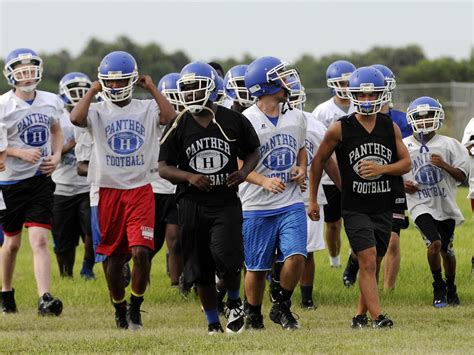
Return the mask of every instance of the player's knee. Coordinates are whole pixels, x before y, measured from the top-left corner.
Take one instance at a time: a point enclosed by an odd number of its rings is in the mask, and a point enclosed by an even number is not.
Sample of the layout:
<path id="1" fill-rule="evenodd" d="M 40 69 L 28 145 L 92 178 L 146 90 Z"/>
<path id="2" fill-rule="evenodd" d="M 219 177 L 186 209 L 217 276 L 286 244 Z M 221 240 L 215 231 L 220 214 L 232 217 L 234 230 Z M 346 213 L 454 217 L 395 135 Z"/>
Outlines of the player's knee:
<path id="1" fill-rule="evenodd" d="M 433 241 L 428 247 L 428 252 L 433 255 L 435 254 L 439 254 L 441 251 L 442 245 L 441 240 L 435 240 L 437 241 Z"/>
<path id="2" fill-rule="evenodd" d="M 144 265 L 149 264 L 149 255 L 150 253 L 149 249 L 148 249 L 144 247 L 138 246 L 136 247 L 132 247 L 132 257 L 134 265 Z"/>

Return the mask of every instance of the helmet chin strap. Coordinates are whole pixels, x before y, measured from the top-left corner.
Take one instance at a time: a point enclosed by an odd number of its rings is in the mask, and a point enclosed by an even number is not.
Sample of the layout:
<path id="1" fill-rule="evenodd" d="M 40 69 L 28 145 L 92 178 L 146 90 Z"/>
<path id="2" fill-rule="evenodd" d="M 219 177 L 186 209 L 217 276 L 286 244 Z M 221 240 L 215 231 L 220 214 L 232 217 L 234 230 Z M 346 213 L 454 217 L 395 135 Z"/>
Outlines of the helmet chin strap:
<path id="1" fill-rule="evenodd" d="M 23 87 L 17 87 L 15 88 L 21 91 L 26 93 L 30 93 L 34 91 L 36 88 L 37 84 L 34 84 L 29 86 Z"/>

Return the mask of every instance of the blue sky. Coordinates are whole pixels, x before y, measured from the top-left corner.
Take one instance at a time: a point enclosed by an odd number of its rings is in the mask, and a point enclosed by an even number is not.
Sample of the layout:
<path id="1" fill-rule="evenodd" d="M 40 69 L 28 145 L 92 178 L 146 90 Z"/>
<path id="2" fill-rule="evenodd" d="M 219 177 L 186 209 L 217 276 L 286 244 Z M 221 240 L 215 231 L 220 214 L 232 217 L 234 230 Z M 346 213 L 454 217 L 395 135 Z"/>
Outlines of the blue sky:
<path id="1" fill-rule="evenodd" d="M 74 55 L 78 55 L 92 36 L 105 41 L 112 41 L 120 35 L 125 35 L 140 44 L 156 42 L 167 52 L 182 50 L 194 60 L 207 60 L 231 57 L 240 58 L 245 52 L 254 56 L 273 55 L 289 61 L 295 60 L 303 54 L 309 54 L 317 57 L 333 53 L 345 54 L 355 51 L 364 51 L 376 45 L 397 47 L 413 44 L 420 45 L 429 59 L 450 56 L 457 59 L 468 58 L 474 41 L 474 4 L 471 0 L 451 1 L 422 0 L 408 1 L 402 0 L 354 1 L 264 1 L 231 0 L 209 1 L 153 1 L 143 0 L 109 1 L 73 0 L 49 1 L 0 0 L 0 54 L 3 58 L 10 51 L 18 47 L 29 47 L 43 53 L 52 53 L 64 48 Z"/>

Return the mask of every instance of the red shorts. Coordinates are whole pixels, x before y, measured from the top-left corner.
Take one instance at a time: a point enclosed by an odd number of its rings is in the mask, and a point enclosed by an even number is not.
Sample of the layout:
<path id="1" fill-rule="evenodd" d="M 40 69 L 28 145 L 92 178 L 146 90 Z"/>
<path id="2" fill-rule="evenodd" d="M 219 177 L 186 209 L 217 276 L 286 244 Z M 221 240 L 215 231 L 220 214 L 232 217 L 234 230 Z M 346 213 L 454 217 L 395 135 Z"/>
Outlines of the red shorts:
<path id="1" fill-rule="evenodd" d="M 138 188 L 127 190 L 108 188 L 100 188 L 99 193 L 98 218 L 101 235 L 101 240 L 97 248 L 96 252 L 107 256 L 132 253 L 130 247 L 137 246 L 143 246 L 153 250 L 154 248 L 154 220 L 155 208 L 153 191 L 150 184 Z"/>

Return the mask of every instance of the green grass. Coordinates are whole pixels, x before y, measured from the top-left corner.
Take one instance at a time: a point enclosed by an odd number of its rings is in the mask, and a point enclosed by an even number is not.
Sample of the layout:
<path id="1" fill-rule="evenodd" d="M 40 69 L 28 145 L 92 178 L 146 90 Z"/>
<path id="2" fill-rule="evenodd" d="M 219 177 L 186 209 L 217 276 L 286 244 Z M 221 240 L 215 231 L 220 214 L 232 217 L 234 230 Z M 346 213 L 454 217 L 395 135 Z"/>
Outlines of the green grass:
<path id="1" fill-rule="evenodd" d="M 471 256 L 474 252 L 474 219 L 466 196 L 468 190 L 461 188 L 458 194 L 458 202 L 467 221 L 456 230 L 454 246 L 457 254 L 457 284 L 462 306 L 457 308 L 436 309 L 432 307 L 431 275 L 426 260 L 426 249 L 419 234 L 412 225 L 401 235 L 402 263 L 396 290 L 381 295 L 383 309 L 394 319 L 395 327 L 391 330 L 352 330 L 349 325 L 354 312 L 358 292 L 356 288 L 344 289 L 341 279 L 342 269 L 330 269 L 326 250 L 316 254 L 317 269 L 314 294 L 318 307 L 316 311 L 304 311 L 295 307 L 294 311 L 300 315 L 301 331 L 286 332 L 268 319 L 268 301 L 265 297 L 264 306 L 266 330 L 262 332 L 245 332 L 237 336 L 220 335 L 211 337 L 207 335 L 206 322 L 196 298 L 184 300 L 171 288 L 164 269 L 164 251 L 160 252 L 153 265 L 151 285 L 147 292 L 142 314 L 145 330 L 137 333 L 116 330 L 113 317 L 113 309 L 109 302 L 104 278 L 100 265 L 96 266 L 97 281 L 86 282 L 76 276 L 75 280 L 60 280 L 55 262 L 53 264 L 53 293 L 61 297 L 64 303 L 64 311 L 60 318 L 39 318 L 36 313 L 36 289 L 32 269 L 31 251 L 26 237 L 19 255 L 14 281 L 19 314 L 0 316 L 0 352 L 53 352 L 57 353 L 100 352 L 171 353 L 195 352 L 305 353 L 359 353 L 363 352 L 444 353 L 471 353 L 474 348 L 472 321 L 474 313 L 474 278 L 471 272 Z M 348 253 L 348 241 L 343 236 L 343 264 Z M 75 275 L 79 273 L 82 245 L 78 250 Z M 295 304 L 299 303 L 300 295 L 297 291 L 293 298 Z"/>

